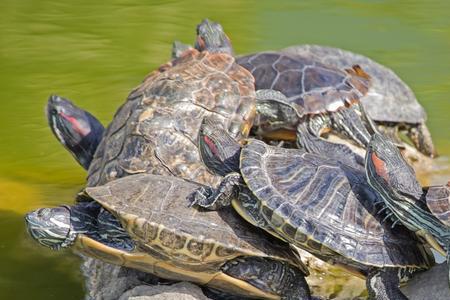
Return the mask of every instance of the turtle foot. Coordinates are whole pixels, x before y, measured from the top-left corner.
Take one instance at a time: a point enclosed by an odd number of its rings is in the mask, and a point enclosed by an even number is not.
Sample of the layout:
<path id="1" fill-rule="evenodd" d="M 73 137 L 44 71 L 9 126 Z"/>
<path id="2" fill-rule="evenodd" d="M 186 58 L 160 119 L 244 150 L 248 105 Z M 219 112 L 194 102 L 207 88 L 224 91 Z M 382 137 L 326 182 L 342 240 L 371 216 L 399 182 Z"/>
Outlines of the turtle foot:
<path id="1" fill-rule="evenodd" d="M 236 195 L 238 191 L 239 185 L 241 181 L 241 174 L 234 172 L 233 173 L 227 174 L 222 181 L 217 189 L 214 189 L 210 187 L 201 187 L 198 189 L 191 195 L 190 200 L 191 202 L 189 206 L 198 206 L 210 210 L 217 210 L 221 208 L 230 206 L 232 200 Z"/>

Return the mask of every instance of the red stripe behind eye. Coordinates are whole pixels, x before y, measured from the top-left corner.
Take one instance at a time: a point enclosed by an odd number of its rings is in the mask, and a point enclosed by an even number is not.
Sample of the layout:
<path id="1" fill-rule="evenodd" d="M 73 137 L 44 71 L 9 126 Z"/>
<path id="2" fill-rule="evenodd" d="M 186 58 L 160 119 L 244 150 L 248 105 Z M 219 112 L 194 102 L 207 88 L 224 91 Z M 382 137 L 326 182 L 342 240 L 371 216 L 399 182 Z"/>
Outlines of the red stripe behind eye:
<path id="1" fill-rule="evenodd" d="M 83 127 L 78 121 L 76 118 L 67 115 L 62 112 L 59 113 L 59 114 L 72 125 L 74 130 L 78 133 L 83 136 L 87 136 L 90 132 L 90 129 L 83 128 Z"/>
<path id="2" fill-rule="evenodd" d="M 383 178 L 387 182 L 389 181 L 389 177 L 387 171 L 385 162 L 381 159 L 374 153 L 372 153 L 371 156 L 372 161 L 375 167 L 375 170 L 377 174 Z"/>
<path id="3" fill-rule="evenodd" d="M 218 156 L 219 151 L 218 150 L 218 149 L 214 143 L 208 136 L 204 136 L 203 139 L 204 141 L 207 145 L 210 150 L 213 154 L 214 156 Z"/>

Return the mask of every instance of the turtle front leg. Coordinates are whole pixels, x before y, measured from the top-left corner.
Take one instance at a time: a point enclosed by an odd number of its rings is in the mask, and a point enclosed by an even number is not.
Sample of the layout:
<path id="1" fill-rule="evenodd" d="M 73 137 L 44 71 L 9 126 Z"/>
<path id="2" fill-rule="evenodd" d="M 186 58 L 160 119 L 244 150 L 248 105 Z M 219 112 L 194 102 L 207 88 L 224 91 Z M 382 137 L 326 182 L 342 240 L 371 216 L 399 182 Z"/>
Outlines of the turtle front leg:
<path id="1" fill-rule="evenodd" d="M 359 115 L 355 112 L 354 108 L 350 107 L 349 108 L 340 110 L 330 115 L 331 120 L 331 124 L 332 128 L 343 134 L 354 141 L 365 149 L 368 144 L 371 136 L 366 128 L 363 123 Z"/>
<path id="2" fill-rule="evenodd" d="M 346 145 L 329 142 L 323 139 L 312 134 L 311 133 L 305 123 L 300 123 L 297 129 L 297 146 L 306 150 L 307 152 L 319 154 L 320 155 L 343 163 L 347 165 L 352 167 L 361 169 L 364 165 L 364 158 L 355 153 Z"/>
<path id="3" fill-rule="evenodd" d="M 235 278 L 241 279 L 258 288 L 271 294 L 277 295 L 282 299 L 300 300 L 301 299 L 312 299 L 308 285 L 305 279 L 305 274 L 298 269 L 286 262 L 260 257 L 241 257 L 227 262 L 222 268 L 223 272 Z"/>
<path id="4" fill-rule="evenodd" d="M 436 150 L 432 141 L 431 135 L 426 125 L 423 123 L 415 126 L 408 127 L 407 135 L 411 140 L 416 148 L 422 153 L 428 156 L 433 157 L 437 156 Z"/>
<path id="5" fill-rule="evenodd" d="M 384 268 L 382 269 L 373 269 L 369 274 L 366 280 L 366 284 L 369 294 L 369 300 L 406 300 L 408 299 L 401 291 L 399 287 L 400 282 L 399 275 L 399 268 Z"/>
<path id="6" fill-rule="evenodd" d="M 217 189 L 209 187 L 201 187 L 191 195 L 191 201 L 190 206 L 196 205 L 209 210 L 218 210 L 224 207 L 230 206 L 233 199 L 237 197 L 239 190 L 239 186 L 242 182 L 242 178 L 240 174 L 236 172 L 231 173 L 226 175 L 220 184 Z"/>

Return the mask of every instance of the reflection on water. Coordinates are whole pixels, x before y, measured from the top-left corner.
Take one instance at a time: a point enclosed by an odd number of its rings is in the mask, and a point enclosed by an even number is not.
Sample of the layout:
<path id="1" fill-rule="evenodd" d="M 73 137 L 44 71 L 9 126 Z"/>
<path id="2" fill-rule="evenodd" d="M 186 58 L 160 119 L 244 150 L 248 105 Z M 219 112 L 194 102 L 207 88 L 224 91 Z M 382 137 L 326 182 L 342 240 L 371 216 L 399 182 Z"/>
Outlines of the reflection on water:
<path id="1" fill-rule="evenodd" d="M 442 183 L 450 174 L 446 157 L 450 155 L 449 113 L 450 109 L 450 2 L 445 0 L 423 1 L 294 1 L 214 1 L 172 1 L 114 0 L 102 5 L 85 1 L 25 0 L 21 1 L 3 0 L 0 4 L 0 121 L 0 239 L 0 253 L 3 262 L 0 271 L 0 291 L 9 298 L 25 299 L 33 295 L 34 299 L 70 297 L 81 299 L 82 291 L 76 260 L 70 254 L 55 254 L 26 240 L 22 215 L 26 211 L 44 205 L 54 205 L 64 202 L 69 203 L 75 194 L 83 185 L 85 173 L 56 141 L 47 126 L 43 108 L 49 93 L 57 93 L 69 98 L 93 113 L 106 124 L 132 87 L 136 86 L 149 71 L 168 60 L 172 42 L 175 38 L 192 44 L 196 24 L 205 16 L 221 22 L 232 40 L 238 53 L 281 48 L 295 44 L 307 43 L 324 44 L 348 49 L 365 54 L 392 68 L 411 86 L 428 112 L 428 123 L 439 151 L 444 156 L 438 164 L 444 168 L 435 174 L 430 174 L 431 182 Z"/>

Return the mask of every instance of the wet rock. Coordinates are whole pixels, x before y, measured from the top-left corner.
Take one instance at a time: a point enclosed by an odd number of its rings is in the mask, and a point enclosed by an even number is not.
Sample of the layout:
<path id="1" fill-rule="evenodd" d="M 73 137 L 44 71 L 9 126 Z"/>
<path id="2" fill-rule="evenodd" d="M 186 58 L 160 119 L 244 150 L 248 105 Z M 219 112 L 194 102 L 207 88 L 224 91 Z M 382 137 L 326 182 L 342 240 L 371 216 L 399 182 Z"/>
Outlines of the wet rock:
<path id="1" fill-rule="evenodd" d="M 450 290 L 448 284 L 448 272 L 447 265 L 444 263 L 435 266 L 431 269 L 425 272 L 418 274 L 412 279 L 408 283 L 402 290 L 405 294 L 411 300 L 446 300 L 450 299 Z"/>
<path id="2" fill-rule="evenodd" d="M 148 286 L 138 286 L 128 291 L 121 296 L 118 300 L 210 300 L 202 292 L 202 290 L 197 286 L 193 284 L 185 282 L 183 282 L 170 285 Z"/>

